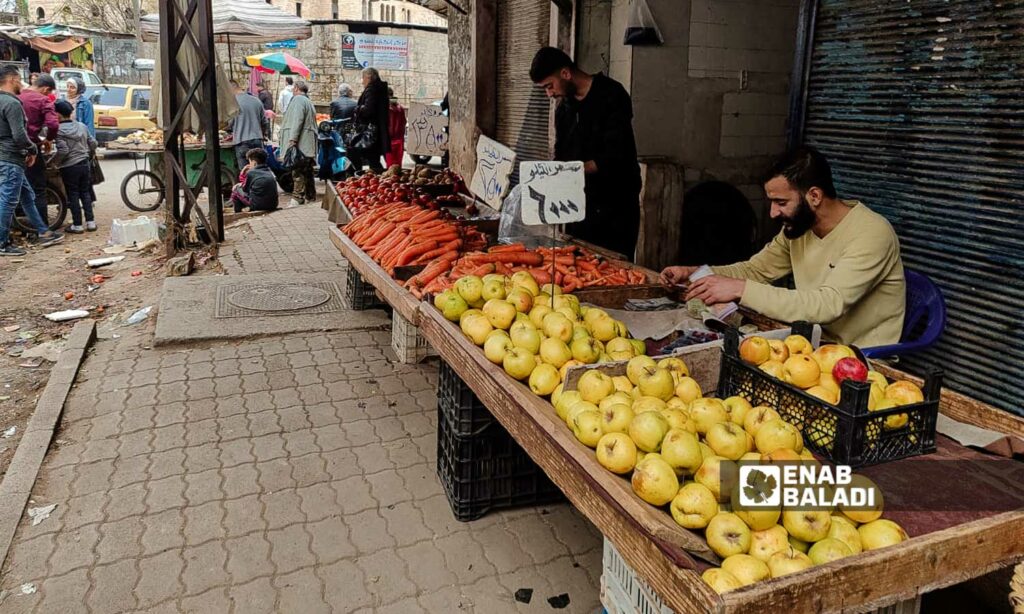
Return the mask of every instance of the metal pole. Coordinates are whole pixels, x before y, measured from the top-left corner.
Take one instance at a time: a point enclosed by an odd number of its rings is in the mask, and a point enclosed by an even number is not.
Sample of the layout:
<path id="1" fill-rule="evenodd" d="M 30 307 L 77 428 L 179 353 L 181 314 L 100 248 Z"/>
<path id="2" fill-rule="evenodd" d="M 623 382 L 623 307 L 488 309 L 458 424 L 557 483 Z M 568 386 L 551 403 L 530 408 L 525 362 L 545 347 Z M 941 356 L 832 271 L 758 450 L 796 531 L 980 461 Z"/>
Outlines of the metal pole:
<path id="1" fill-rule="evenodd" d="M 177 48 L 174 44 L 174 38 L 179 26 L 179 20 L 173 4 L 179 0 L 159 0 L 160 56 L 161 80 L 159 87 L 163 88 L 162 103 L 162 111 L 164 130 L 164 171 L 165 213 L 168 229 L 165 250 L 169 257 L 176 252 L 177 235 L 180 224 L 180 181 L 172 169 L 176 163 L 180 138 L 180 125 L 173 121 L 175 112 L 179 105 L 179 100 L 176 76 L 180 70 L 177 60 Z"/>
<path id="2" fill-rule="evenodd" d="M 224 240 L 224 230 L 222 200 L 220 190 L 221 165 L 220 158 L 216 71 L 217 63 L 213 32 L 212 8 L 211 0 L 200 0 L 197 12 L 198 20 L 198 38 L 207 59 L 205 70 L 202 76 L 203 82 L 202 89 L 206 110 L 202 117 L 206 139 L 208 194 L 210 221 L 214 228 L 208 229 L 219 242 Z"/>

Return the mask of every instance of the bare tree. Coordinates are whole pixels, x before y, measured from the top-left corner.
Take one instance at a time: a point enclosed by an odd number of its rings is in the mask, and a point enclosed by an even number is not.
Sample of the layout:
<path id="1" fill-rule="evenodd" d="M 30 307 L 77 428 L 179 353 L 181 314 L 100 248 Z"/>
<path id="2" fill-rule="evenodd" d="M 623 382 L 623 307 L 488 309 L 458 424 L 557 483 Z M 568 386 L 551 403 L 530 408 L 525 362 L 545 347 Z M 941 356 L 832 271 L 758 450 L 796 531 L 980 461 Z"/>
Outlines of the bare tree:
<path id="1" fill-rule="evenodd" d="M 110 31 L 134 33 L 137 27 L 135 13 L 134 0 L 73 0 L 66 3 L 61 11 L 67 22 Z M 142 2 L 141 12 L 145 15 L 148 2 Z"/>

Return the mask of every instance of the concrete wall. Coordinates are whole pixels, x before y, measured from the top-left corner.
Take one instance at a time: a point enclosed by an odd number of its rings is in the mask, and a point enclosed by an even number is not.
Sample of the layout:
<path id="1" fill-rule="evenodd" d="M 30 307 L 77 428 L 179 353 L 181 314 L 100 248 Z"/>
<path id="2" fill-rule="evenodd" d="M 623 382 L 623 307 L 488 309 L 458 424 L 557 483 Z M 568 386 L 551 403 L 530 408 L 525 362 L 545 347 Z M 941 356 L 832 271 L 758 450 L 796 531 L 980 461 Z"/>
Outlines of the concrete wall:
<path id="1" fill-rule="evenodd" d="M 140 44 L 134 39 L 114 39 L 93 37 L 94 51 L 94 70 L 104 82 L 114 84 L 151 84 L 152 71 L 140 72 L 132 67 L 133 61 L 137 58 L 157 59 L 157 55 L 145 55 L 148 53 L 159 54 L 155 44 Z"/>
<path id="2" fill-rule="evenodd" d="M 316 20 L 340 19 L 345 20 L 388 21 L 393 13 L 395 22 L 445 27 L 447 21 L 442 15 L 417 4 L 403 0 L 271 0 L 271 4 L 292 14 L 296 14 L 296 3 L 302 3 L 302 18 Z"/>
<path id="3" fill-rule="evenodd" d="M 764 221 L 766 209 L 759 176 L 772 157 L 784 150 L 788 97 L 797 22 L 799 0 L 648 0 L 666 43 L 662 46 L 633 48 L 631 69 L 634 112 L 638 120 L 634 121 L 639 155 L 673 158 L 685 167 L 688 187 L 701 179 L 716 178 L 734 183 L 753 201 L 758 218 Z M 762 239 L 774 232 L 774 226 L 765 221 L 762 226 Z"/>
<path id="4" fill-rule="evenodd" d="M 585 71 L 591 73 L 600 72 L 609 73 L 611 59 L 610 34 L 613 0 L 582 0 L 577 4 L 579 12 L 575 59 L 578 65 Z"/>
<path id="5" fill-rule="evenodd" d="M 408 36 L 410 51 L 409 70 L 380 70 L 382 79 L 387 81 L 404 107 L 413 101 L 432 103 L 441 99 L 447 90 L 448 76 L 448 43 L 446 34 L 416 30 L 382 27 L 378 33 L 385 35 Z M 342 70 L 340 43 L 341 35 L 349 30 L 344 24 L 313 25 L 311 38 L 298 43 L 298 48 L 288 51 L 301 60 L 314 72 L 315 78 L 309 82 L 311 99 L 316 104 L 326 104 L 336 97 L 338 85 L 344 81 L 351 85 L 357 98 L 362 89 L 360 70 Z M 233 45 L 233 57 L 236 62 L 235 76 L 247 78 L 248 72 L 238 67 L 237 62 L 246 55 L 266 51 L 260 46 Z M 276 75 L 266 75 L 265 79 L 275 95 L 284 84 L 284 80 Z M 227 45 L 217 45 L 219 60 L 225 64 L 230 61 Z"/>

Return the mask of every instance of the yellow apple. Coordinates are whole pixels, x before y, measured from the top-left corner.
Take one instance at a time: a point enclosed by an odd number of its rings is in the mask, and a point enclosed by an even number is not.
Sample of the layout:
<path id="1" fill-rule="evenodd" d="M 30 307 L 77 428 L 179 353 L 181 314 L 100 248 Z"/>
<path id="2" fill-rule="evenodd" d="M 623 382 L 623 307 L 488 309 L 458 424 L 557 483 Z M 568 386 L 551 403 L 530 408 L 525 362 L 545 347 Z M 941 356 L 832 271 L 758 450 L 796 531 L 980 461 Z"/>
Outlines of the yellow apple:
<path id="1" fill-rule="evenodd" d="M 701 450 L 703 460 L 706 460 L 711 457 L 715 456 L 713 450 L 702 441 L 699 445 Z"/>
<path id="2" fill-rule="evenodd" d="M 694 420 L 698 433 L 702 435 L 706 435 L 709 429 L 715 424 L 729 421 L 729 414 L 724 404 L 721 400 L 711 397 L 706 398 L 702 397 L 691 402 L 689 406 L 689 412 L 690 418 Z"/>
<path id="3" fill-rule="evenodd" d="M 482 294 L 484 283 L 482 279 L 477 276 L 470 275 L 460 278 L 454 285 L 454 290 L 468 303 L 474 303 L 482 300 Z"/>
<path id="4" fill-rule="evenodd" d="M 591 448 L 596 448 L 603 434 L 601 430 L 601 414 L 597 411 L 589 410 L 578 412 L 573 419 L 573 432 L 578 441 Z"/>
<path id="5" fill-rule="evenodd" d="M 634 387 L 633 383 L 625 376 L 613 376 L 612 379 L 615 390 L 619 392 L 628 393 L 632 391 Z"/>
<path id="6" fill-rule="evenodd" d="M 642 395 L 655 397 L 665 401 L 669 399 L 673 396 L 675 385 L 671 372 L 666 369 L 656 367 L 652 368 L 648 367 L 641 372 L 637 385 L 640 390 Z"/>
<path id="7" fill-rule="evenodd" d="M 603 342 L 607 342 L 618 336 L 618 328 L 615 320 L 605 314 L 603 317 L 599 316 L 594 318 L 588 323 L 592 334 L 597 339 Z M 593 310 L 587 314 L 593 313 Z"/>
<path id="8" fill-rule="evenodd" d="M 520 380 L 526 380 L 537 366 L 535 355 L 522 348 L 514 348 L 507 351 L 502 364 L 506 373 L 515 379 Z"/>
<path id="9" fill-rule="evenodd" d="M 688 529 L 703 529 L 718 512 L 718 504 L 712 492 L 704 486 L 694 482 L 684 484 L 671 503 L 670 510 L 674 520 L 681 526 Z"/>
<path id="10" fill-rule="evenodd" d="M 718 556 L 725 558 L 737 554 L 744 554 L 748 552 L 751 539 L 750 530 L 744 522 L 735 514 L 726 512 L 718 514 L 712 518 L 705 530 L 706 538 L 709 546 Z"/>
<path id="11" fill-rule="evenodd" d="M 731 573 L 744 585 L 748 585 L 770 578 L 770 572 L 766 563 L 748 554 L 735 554 L 725 558 L 722 562 L 722 569 Z"/>
<path id="12" fill-rule="evenodd" d="M 505 331 L 492 331 L 488 336 L 484 344 L 484 353 L 486 358 L 491 362 L 498 365 L 503 364 L 504 358 L 508 351 L 515 347 L 512 342 L 506 334 L 498 334 Z"/>
<path id="13" fill-rule="evenodd" d="M 675 378 L 685 377 L 690 375 L 688 367 L 682 359 L 677 357 L 670 357 L 659 360 L 656 366 L 669 370 Z"/>
<path id="14" fill-rule="evenodd" d="M 895 401 L 898 406 L 920 403 L 924 401 L 924 397 L 920 388 L 913 383 L 908 381 L 897 381 L 888 385 L 885 390 L 885 398 Z"/>
<path id="15" fill-rule="evenodd" d="M 634 351 L 634 355 L 645 355 L 647 351 L 646 344 L 643 340 L 629 338 L 630 343 L 633 345 Z"/>
<path id="16" fill-rule="evenodd" d="M 822 372 L 819 378 L 818 385 L 828 390 L 833 393 L 836 399 L 840 398 L 841 391 L 840 386 L 831 373 L 826 372 Z"/>
<path id="17" fill-rule="evenodd" d="M 792 449 L 784 448 L 778 448 L 769 453 L 764 453 L 760 455 L 760 461 L 767 463 L 800 462 L 804 459 Z"/>
<path id="18" fill-rule="evenodd" d="M 509 281 L 510 285 L 515 288 L 520 288 L 526 290 L 533 296 L 539 295 L 541 291 L 534 277 L 528 271 L 520 271 L 513 274 Z"/>
<path id="19" fill-rule="evenodd" d="M 658 412 L 649 411 L 636 414 L 629 424 L 628 433 L 639 449 L 645 452 L 657 452 L 660 448 L 662 441 L 669 429 L 668 421 Z"/>
<path id="20" fill-rule="evenodd" d="M 728 500 L 729 493 L 723 493 L 721 486 L 721 482 L 722 464 L 732 462 L 722 457 L 712 455 L 710 456 L 705 456 L 702 463 L 694 476 L 696 482 L 705 486 L 715 495 L 716 501 L 723 502 Z"/>
<path id="21" fill-rule="evenodd" d="M 814 563 L 811 560 L 808 555 L 792 547 L 785 550 L 777 552 L 770 557 L 767 563 L 772 578 L 777 578 L 812 567 Z"/>
<path id="22" fill-rule="evenodd" d="M 788 336 L 784 341 L 790 355 L 809 355 L 813 353 L 813 347 L 809 340 L 801 335 L 794 334 Z"/>
<path id="23" fill-rule="evenodd" d="M 750 364 L 759 365 L 767 361 L 771 358 L 771 348 L 767 339 L 757 336 L 751 336 L 743 340 L 739 348 L 739 352 L 741 359 Z"/>
<path id="24" fill-rule="evenodd" d="M 773 554 L 787 550 L 790 546 L 785 528 L 777 524 L 766 529 L 751 532 L 751 543 L 749 554 L 762 561 L 767 562 Z"/>
<path id="25" fill-rule="evenodd" d="M 820 510 L 785 510 L 782 515 L 782 524 L 791 536 L 806 542 L 816 542 L 827 537 L 831 524 L 831 515 L 828 511 Z"/>
<path id="26" fill-rule="evenodd" d="M 873 385 L 877 385 L 884 391 L 889 384 L 889 383 L 883 374 L 877 371 L 869 370 L 867 376 L 869 382 Z"/>
<path id="27" fill-rule="evenodd" d="M 560 380 L 558 372 L 556 368 L 549 364 L 542 364 L 535 368 L 529 377 L 528 384 L 532 392 L 540 396 L 546 396 L 551 394 L 559 384 Z"/>
<path id="28" fill-rule="evenodd" d="M 573 325 L 575 332 L 575 326 L 578 321 L 578 315 L 571 307 L 563 305 L 564 306 L 556 306 L 555 311 L 557 313 L 559 313 L 566 317 Z"/>
<path id="29" fill-rule="evenodd" d="M 806 389 L 807 394 L 808 394 L 832 405 L 836 405 L 839 399 L 838 395 L 828 388 L 820 385 L 816 385 Z"/>
<path id="30" fill-rule="evenodd" d="M 843 358 L 850 357 L 856 357 L 855 353 L 848 347 L 844 345 L 831 344 L 827 344 L 819 347 L 812 355 L 818 363 L 822 372 L 832 373 L 834 367 L 836 362 Z"/>
<path id="31" fill-rule="evenodd" d="M 696 435 L 696 426 L 686 413 L 680 410 L 667 407 L 659 412 L 667 419 L 671 428 L 679 428 L 690 432 Z"/>
<path id="32" fill-rule="evenodd" d="M 800 354 L 791 357 L 784 362 L 784 380 L 802 389 L 807 389 L 817 385 L 820 379 L 821 371 L 816 361 L 809 355 Z"/>
<path id="33" fill-rule="evenodd" d="M 628 433 L 629 426 L 635 416 L 633 411 L 627 404 L 617 403 L 600 409 L 602 414 L 602 431 L 605 433 Z"/>
<path id="34" fill-rule="evenodd" d="M 785 368 L 782 362 L 773 360 L 769 360 L 759 365 L 758 368 L 769 375 L 777 379 L 784 380 L 785 374 Z"/>
<path id="35" fill-rule="evenodd" d="M 528 290 L 521 288 L 517 288 L 508 293 L 505 300 L 512 305 L 518 313 L 524 313 L 528 314 L 532 308 L 534 297 Z"/>
<path id="36" fill-rule="evenodd" d="M 672 428 L 665 434 L 660 446 L 660 453 L 663 458 L 673 469 L 679 475 L 693 475 L 704 462 L 696 435 L 688 431 L 677 428 Z"/>
<path id="37" fill-rule="evenodd" d="M 487 337 L 494 329 L 486 317 L 480 315 L 463 319 L 461 325 L 462 330 L 476 345 L 481 346 L 485 343 Z"/>
<path id="38" fill-rule="evenodd" d="M 706 442 L 717 455 L 735 461 L 749 451 L 752 446 L 751 437 L 743 428 L 731 422 L 719 422 L 711 425 L 706 434 Z"/>
<path id="39" fill-rule="evenodd" d="M 572 368 L 583 365 L 580 362 L 575 360 L 569 360 L 559 368 L 559 374 L 562 381 L 565 381 L 568 375 L 568 373 Z"/>
<path id="40" fill-rule="evenodd" d="M 635 356 L 635 349 L 630 340 L 623 337 L 615 337 L 605 343 L 605 351 L 615 360 L 629 360 Z"/>
<path id="41" fill-rule="evenodd" d="M 702 390 L 698 383 L 691 377 L 685 376 L 680 378 L 675 390 L 675 395 L 688 404 L 697 399 L 702 397 Z"/>
<path id="42" fill-rule="evenodd" d="M 467 302 L 456 292 L 448 291 L 438 296 L 435 300 L 435 305 L 442 311 L 442 315 L 448 320 L 453 322 L 458 321 L 463 313 L 469 309 Z"/>
<path id="43" fill-rule="evenodd" d="M 805 554 L 809 551 L 810 547 L 810 543 L 796 538 L 792 536 L 788 536 L 787 539 L 789 546 Z"/>
<path id="44" fill-rule="evenodd" d="M 554 338 L 547 338 L 542 341 L 540 347 L 540 357 L 546 363 L 553 366 L 557 369 L 561 367 L 572 358 L 572 353 L 568 346 L 561 340 Z"/>
<path id="45" fill-rule="evenodd" d="M 855 522 L 842 515 L 833 515 L 828 537 L 842 541 L 848 546 L 853 554 L 859 554 L 862 550 L 862 546 L 860 536 Z"/>
<path id="46" fill-rule="evenodd" d="M 702 573 L 701 577 L 704 582 L 713 589 L 716 593 L 720 594 L 740 588 L 744 585 L 730 573 L 720 568 L 709 568 Z"/>
<path id="47" fill-rule="evenodd" d="M 596 404 L 614 392 L 614 384 L 609 376 L 596 369 L 589 369 L 579 379 L 577 386 L 583 400 Z"/>
<path id="48" fill-rule="evenodd" d="M 788 348 L 783 341 L 775 339 L 768 340 L 770 351 L 770 360 L 774 360 L 780 362 L 785 363 L 790 356 Z"/>
<path id="49" fill-rule="evenodd" d="M 571 321 L 562 314 L 557 312 L 552 312 L 544 316 L 542 330 L 547 337 L 555 338 L 567 343 L 571 341 L 573 333 L 573 325 Z"/>
<path id="50" fill-rule="evenodd" d="M 631 403 L 631 406 L 635 414 L 639 414 L 648 411 L 654 411 L 661 412 L 667 409 L 667 404 L 662 400 L 656 397 L 648 396 L 641 396 Z"/>
<path id="51" fill-rule="evenodd" d="M 764 423 L 776 419 L 780 419 L 778 412 L 771 408 L 766 406 L 759 406 L 754 408 L 745 415 L 743 426 L 748 433 L 756 437 L 758 431 Z"/>
<path id="52" fill-rule="evenodd" d="M 493 300 L 494 299 L 503 300 L 506 295 L 505 285 L 503 281 L 491 279 L 493 280 L 485 281 L 481 293 L 481 298 L 485 301 Z"/>
<path id="53" fill-rule="evenodd" d="M 884 499 L 882 491 L 875 483 L 866 476 L 862 474 L 854 474 L 851 478 L 850 484 L 843 488 L 850 489 L 856 488 L 868 490 L 872 492 L 874 497 L 874 505 L 857 507 L 853 506 L 839 506 L 840 511 L 848 518 L 858 523 L 868 523 L 880 518 L 883 512 L 884 504 Z"/>
<path id="54" fill-rule="evenodd" d="M 623 404 L 631 408 L 634 402 L 634 400 L 630 394 L 619 390 L 616 390 L 615 392 L 601 400 L 598 405 L 602 410 L 606 409 L 608 406 L 616 404 Z M 613 376 L 613 383 L 615 378 Z"/>
<path id="55" fill-rule="evenodd" d="M 798 430 L 790 424 L 780 419 L 774 419 L 766 422 L 759 428 L 754 438 L 757 450 L 763 454 L 782 448 L 791 449 L 798 452 L 804 448 Z"/>
<path id="56" fill-rule="evenodd" d="M 827 537 L 813 544 L 809 549 L 808 556 L 815 565 L 822 565 L 854 554 L 851 548 L 844 542 L 835 538 Z"/>
<path id="57" fill-rule="evenodd" d="M 540 291 L 549 295 L 558 295 L 563 293 L 561 287 L 555 284 L 548 283 L 540 286 Z"/>
<path id="58" fill-rule="evenodd" d="M 596 363 L 600 356 L 600 350 L 597 345 L 597 341 L 590 337 L 573 339 L 570 348 L 573 358 L 578 361 L 585 364 L 591 364 Z"/>
<path id="59" fill-rule="evenodd" d="M 906 532 L 895 522 L 885 519 L 879 519 L 859 526 L 857 529 L 860 536 L 863 550 L 867 551 L 882 548 L 900 543 L 908 538 Z"/>
<path id="60" fill-rule="evenodd" d="M 532 323 L 540 330 L 543 326 L 543 320 L 548 314 L 553 313 L 553 311 L 550 306 L 538 302 L 531 310 L 529 316 Z"/>
<path id="61" fill-rule="evenodd" d="M 746 510 L 736 510 L 735 512 L 747 525 L 753 531 L 764 531 L 778 525 L 778 522 L 781 516 L 781 508 L 758 508 Z M 734 495 L 738 501 L 738 494 L 734 494 Z M 738 493 L 739 484 L 736 488 Z"/>
<path id="62" fill-rule="evenodd" d="M 574 390 L 570 391 L 564 391 L 556 402 L 553 403 L 557 415 L 564 421 L 565 421 L 569 410 L 573 405 L 583 401 L 578 391 Z"/>
<path id="63" fill-rule="evenodd" d="M 631 481 L 634 492 L 642 499 L 652 505 L 660 507 L 669 503 L 675 497 L 679 490 L 678 480 L 674 472 L 667 462 L 658 456 L 648 455 L 635 466 Z"/>
<path id="64" fill-rule="evenodd" d="M 688 415 L 689 402 L 685 401 L 677 396 L 674 396 L 666 402 L 668 408 L 675 409 L 682 411 Z"/>
<path id="65" fill-rule="evenodd" d="M 536 354 L 540 351 L 541 337 L 540 333 L 534 325 L 530 322 L 517 321 L 510 326 L 509 335 L 513 345 L 526 349 L 532 353 Z"/>
<path id="66" fill-rule="evenodd" d="M 596 456 L 599 463 L 611 472 L 618 474 L 627 474 L 633 470 L 637 461 L 637 448 L 631 439 L 626 435 L 620 432 L 608 432 L 599 439 L 596 449 Z"/>
<path id="67" fill-rule="evenodd" d="M 733 396 L 722 400 L 729 414 L 730 421 L 742 427 L 745 416 L 752 408 L 751 403 L 741 396 Z"/>
<path id="68" fill-rule="evenodd" d="M 902 428 L 907 425 L 910 417 L 906 413 L 887 415 L 884 425 L 886 430 L 894 430 Z M 898 407 L 899 403 L 890 398 L 882 398 L 874 408 L 868 407 L 872 411 L 879 411 Z M 872 390 L 877 389 L 873 385 Z"/>
<path id="69" fill-rule="evenodd" d="M 626 376 L 633 385 L 637 385 L 642 374 L 648 369 L 655 369 L 658 365 L 653 359 L 648 356 L 642 355 L 630 359 L 627 364 L 626 371 Z"/>

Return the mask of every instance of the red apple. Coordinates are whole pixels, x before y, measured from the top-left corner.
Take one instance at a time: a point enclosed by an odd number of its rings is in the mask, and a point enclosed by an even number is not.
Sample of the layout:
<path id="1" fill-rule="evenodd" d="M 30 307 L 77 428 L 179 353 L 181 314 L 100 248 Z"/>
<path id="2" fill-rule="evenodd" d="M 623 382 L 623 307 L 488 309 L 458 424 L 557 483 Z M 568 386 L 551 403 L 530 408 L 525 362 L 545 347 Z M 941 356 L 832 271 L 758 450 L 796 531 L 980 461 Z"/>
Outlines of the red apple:
<path id="1" fill-rule="evenodd" d="M 855 381 L 863 382 L 867 381 L 868 368 L 857 358 L 846 357 L 837 361 L 832 371 L 832 375 L 836 382 L 841 386 L 843 381 L 847 379 L 851 379 Z"/>

